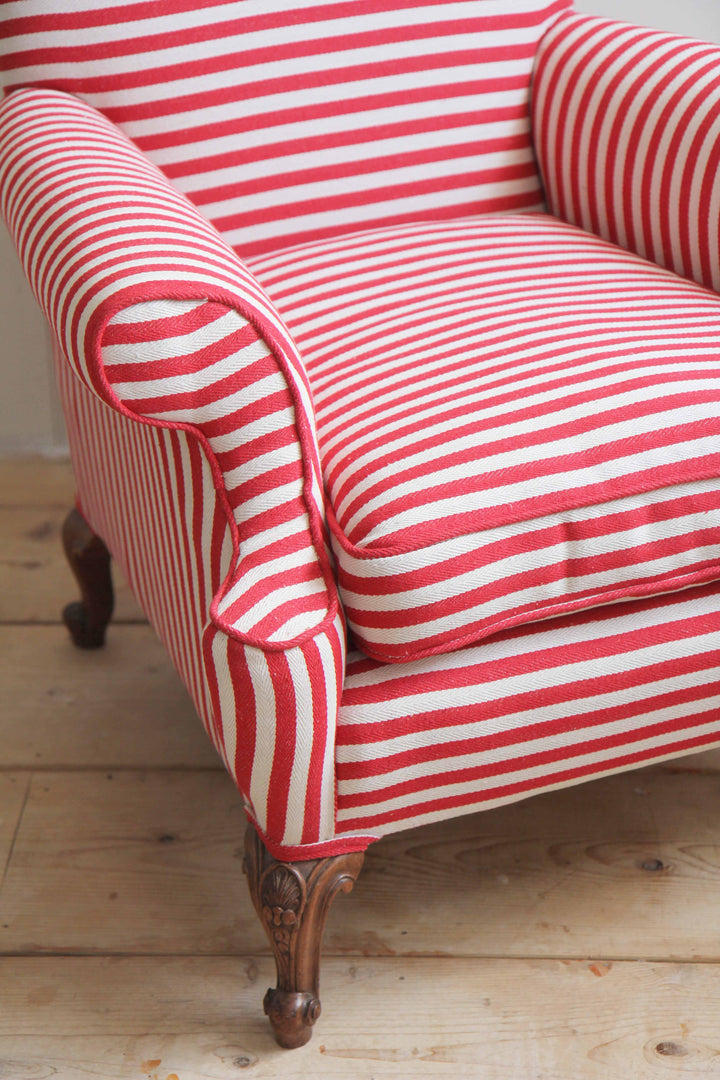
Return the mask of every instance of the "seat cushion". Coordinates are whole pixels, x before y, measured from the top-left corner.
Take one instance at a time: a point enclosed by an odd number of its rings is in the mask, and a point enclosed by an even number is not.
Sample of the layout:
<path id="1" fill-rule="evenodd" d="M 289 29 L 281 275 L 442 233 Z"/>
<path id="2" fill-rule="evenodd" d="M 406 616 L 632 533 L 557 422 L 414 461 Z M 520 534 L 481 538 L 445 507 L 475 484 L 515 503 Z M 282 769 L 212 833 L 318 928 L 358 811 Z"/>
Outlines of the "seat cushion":
<path id="1" fill-rule="evenodd" d="M 512 626 L 634 597 L 670 592 L 720 577 L 720 296 L 546 214 L 525 214 L 396 227 L 293 248 L 252 262 L 252 267 L 284 315 L 302 351 L 314 394 L 340 590 L 352 630 L 365 653 L 386 661 L 405 661 L 450 651 Z"/>

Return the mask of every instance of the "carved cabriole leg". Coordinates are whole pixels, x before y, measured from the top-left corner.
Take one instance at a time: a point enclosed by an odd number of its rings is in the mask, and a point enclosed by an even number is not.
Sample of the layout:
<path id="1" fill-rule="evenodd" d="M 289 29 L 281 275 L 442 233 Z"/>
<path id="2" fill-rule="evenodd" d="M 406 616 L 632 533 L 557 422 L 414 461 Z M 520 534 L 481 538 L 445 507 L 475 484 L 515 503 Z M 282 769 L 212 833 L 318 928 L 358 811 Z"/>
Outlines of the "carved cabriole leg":
<path id="1" fill-rule="evenodd" d="M 244 865 L 253 902 L 270 940 L 276 961 L 278 987 L 267 991 L 263 1007 L 269 1018 L 279 1045 L 286 1048 L 297 1048 L 310 1040 L 313 1025 L 320 1015 L 319 986 L 320 951 L 324 926 L 331 902 L 339 891 L 350 892 L 361 868 L 365 853 L 359 852 L 309 861 L 286 863 L 277 861 L 266 849 L 253 826 L 249 825 L 246 834 Z"/>
<path id="2" fill-rule="evenodd" d="M 82 600 L 67 605 L 62 612 L 63 618 L 75 645 L 84 648 L 95 648 L 104 645 L 106 628 L 113 612 L 114 600 L 110 569 L 110 555 L 103 541 L 95 534 L 77 509 L 72 509 L 63 523 L 62 534 L 63 546 L 67 559 L 80 587 Z"/>

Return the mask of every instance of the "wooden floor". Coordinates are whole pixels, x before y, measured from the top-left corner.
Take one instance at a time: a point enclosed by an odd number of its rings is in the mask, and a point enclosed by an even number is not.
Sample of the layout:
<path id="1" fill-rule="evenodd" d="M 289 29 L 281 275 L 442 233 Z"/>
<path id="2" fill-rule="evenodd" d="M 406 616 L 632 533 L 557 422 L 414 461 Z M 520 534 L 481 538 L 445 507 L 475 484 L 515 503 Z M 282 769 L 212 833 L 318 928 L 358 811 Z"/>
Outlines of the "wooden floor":
<path id="1" fill-rule="evenodd" d="M 118 616 L 102 653 L 74 651 L 58 621 L 58 610 L 75 592 L 59 550 L 58 529 L 73 492 L 67 465 L 0 463 L 0 984 L 0 1077 L 16 1080 L 135 1078 L 147 1080 L 222 1080 L 244 1076 L 348 1080 L 474 1078 L 481 1080 L 623 1080 L 720 1075 L 720 752 L 714 752 L 529 800 L 511 807 L 392 837 L 372 847 L 355 891 L 335 904 L 326 934 L 322 1018 L 309 1047 L 284 1053 L 272 1042 L 260 1003 L 273 969 L 240 872 L 244 822 L 238 795 L 215 758 L 182 688 L 126 589 L 120 586 Z"/>

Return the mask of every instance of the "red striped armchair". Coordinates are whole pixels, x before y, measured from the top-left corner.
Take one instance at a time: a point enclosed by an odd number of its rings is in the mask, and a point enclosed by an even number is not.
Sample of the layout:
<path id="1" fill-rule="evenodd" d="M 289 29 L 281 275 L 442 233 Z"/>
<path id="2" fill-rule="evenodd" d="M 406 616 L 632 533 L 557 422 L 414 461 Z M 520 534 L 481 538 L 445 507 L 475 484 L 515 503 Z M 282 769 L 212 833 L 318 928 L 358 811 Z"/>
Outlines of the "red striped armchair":
<path id="1" fill-rule="evenodd" d="M 5 99 L 0 110 L 0 201 L 27 275 L 51 326 L 79 496 L 65 526 L 66 549 L 83 594 L 64 614 L 76 645 L 100 646 L 112 611 L 109 556 L 118 561 L 189 690 L 207 731 L 238 787 L 249 819 L 246 865 L 252 896 L 275 953 L 279 978 L 264 1004 L 282 1046 L 305 1043 L 317 1018 L 320 938 L 331 897 L 353 885 L 367 845 L 387 834 L 720 743 L 720 296 L 720 48 L 574 13 L 568 0 L 411 0 L 70 2 L 25 0 L 1 11 Z"/>

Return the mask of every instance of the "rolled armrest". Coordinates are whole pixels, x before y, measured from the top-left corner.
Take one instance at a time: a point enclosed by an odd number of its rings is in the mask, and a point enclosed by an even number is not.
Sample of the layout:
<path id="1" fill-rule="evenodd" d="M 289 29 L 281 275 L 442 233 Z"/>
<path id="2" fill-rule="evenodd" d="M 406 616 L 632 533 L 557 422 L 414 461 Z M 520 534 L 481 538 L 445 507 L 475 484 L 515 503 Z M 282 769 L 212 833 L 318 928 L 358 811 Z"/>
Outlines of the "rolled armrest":
<path id="1" fill-rule="evenodd" d="M 113 408 L 168 426 L 192 426 L 204 437 L 218 465 L 237 526 L 248 536 L 248 571 L 257 574 L 257 551 L 262 531 L 284 529 L 283 544 L 287 554 L 289 534 L 295 531 L 294 569 L 289 577 L 286 554 L 281 596 L 273 613 L 267 595 L 276 574 L 267 574 L 262 616 L 255 620 L 231 600 L 246 569 L 239 561 L 213 613 L 230 632 L 261 646 L 292 644 L 336 612 L 337 598 L 324 544 L 322 487 L 311 397 L 303 365 L 283 321 L 259 284 L 217 232 L 116 127 L 85 103 L 57 91 L 22 90 L 11 95 L 0 108 L 0 187 L 3 211 L 32 287 L 74 371 L 87 386 Z M 293 611 L 292 583 L 304 581 L 303 614 Z M 272 563 L 273 551 L 265 547 L 263 563 Z"/>
<path id="2" fill-rule="evenodd" d="M 535 144 L 550 210 L 558 216 L 713 289 L 720 290 L 720 47 L 597 17 L 573 15 L 561 19 L 541 41 L 534 76 L 532 112 Z"/>
<path id="3" fill-rule="evenodd" d="M 0 186 L 2 209 L 30 282 L 75 375 L 97 398 L 133 422 L 182 431 L 202 444 L 234 544 L 230 567 L 201 628 L 194 655 L 202 658 L 214 725 L 226 760 L 269 847 L 278 852 L 325 850 L 334 835 L 334 742 L 344 668 L 344 628 L 326 542 L 321 477 L 311 398 L 303 366 L 287 329 L 262 288 L 210 224 L 110 122 L 80 100 L 55 91 L 18 90 L 0 106 Z M 116 548 L 130 543 L 160 590 L 176 588 L 129 528 L 130 537 L 115 536 Z M 198 513 L 192 485 L 208 482 L 188 475 L 182 498 L 186 518 Z M 194 554 L 198 575 L 203 573 L 205 550 Z M 133 443 L 127 451 L 130 473 L 135 471 Z M 155 490 L 163 490 L 163 475 L 156 476 Z M 119 506 L 129 517 L 133 506 Z"/>

